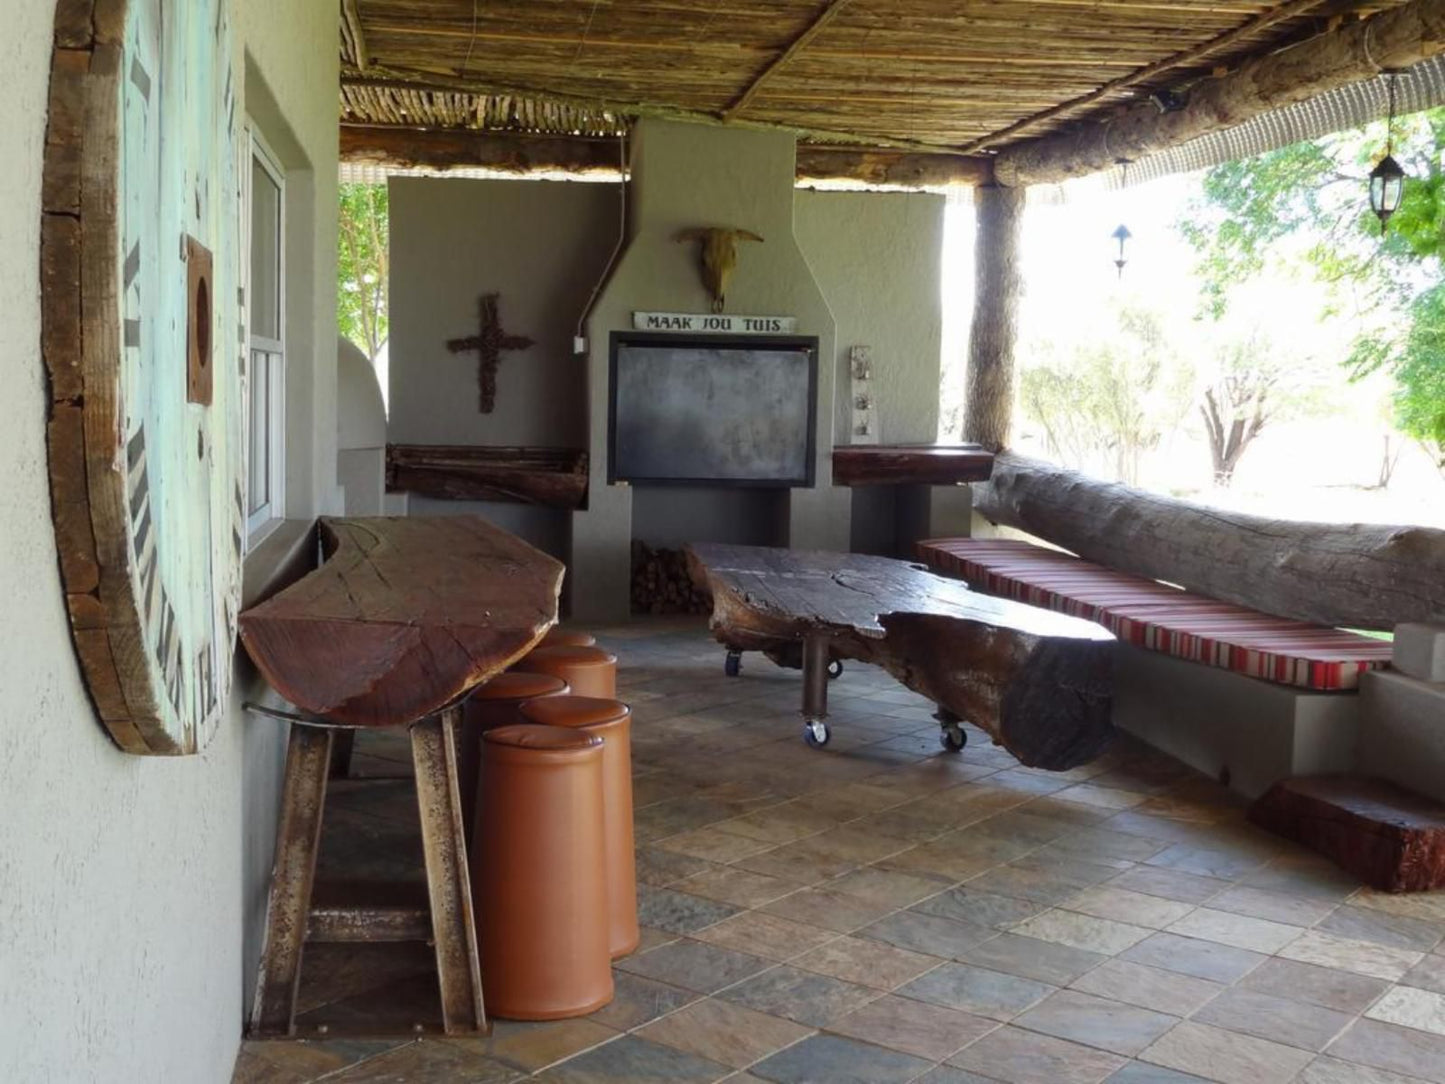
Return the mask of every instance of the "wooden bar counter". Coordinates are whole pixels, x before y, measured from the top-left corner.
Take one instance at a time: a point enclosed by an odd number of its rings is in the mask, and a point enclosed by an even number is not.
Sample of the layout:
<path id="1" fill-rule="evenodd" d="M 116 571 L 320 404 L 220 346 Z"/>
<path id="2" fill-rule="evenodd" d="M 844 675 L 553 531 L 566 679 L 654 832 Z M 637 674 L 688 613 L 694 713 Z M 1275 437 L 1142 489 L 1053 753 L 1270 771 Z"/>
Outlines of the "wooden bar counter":
<path id="1" fill-rule="evenodd" d="M 322 519 L 318 526 L 323 563 L 301 580 L 240 616 L 241 641 L 268 683 L 302 712 L 291 725 L 261 963 L 249 1032 L 254 1037 L 294 1036 L 298 984 L 307 942 L 429 940 L 434 945 L 443 1028 L 448 1035 L 478 1034 L 486 1028 L 459 787 L 456 732 L 464 696 L 529 651 L 555 622 L 563 564 L 476 516 L 446 517 Z M 329 902 L 319 907 L 314 877 L 329 774 L 338 734 L 349 737 L 351 727 L 409 727 L 427 884 L 427 902 L 417 906 L 362 898 L 361 886 L 318 894 Z"/>
<path id="2" fill-rule="evenodd" d="M 336 725 L 366 727 L 407 725 L 442 709 L 525 654 L 556 621 L 563 564 L 475 515 L 428 517 L 324 518 L 318 524 L 323 563 L 303 579 L 240 616 L 240 636 L 248 653 L 272 687 L 300 709 Z"/>

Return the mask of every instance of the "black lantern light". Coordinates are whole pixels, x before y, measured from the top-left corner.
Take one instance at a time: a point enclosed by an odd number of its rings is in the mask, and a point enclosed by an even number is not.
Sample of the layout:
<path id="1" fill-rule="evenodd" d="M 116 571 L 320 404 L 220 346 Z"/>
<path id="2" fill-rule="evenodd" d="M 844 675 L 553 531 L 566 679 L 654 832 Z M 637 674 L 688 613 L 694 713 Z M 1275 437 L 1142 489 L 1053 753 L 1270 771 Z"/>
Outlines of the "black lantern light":
<path id="1" fill-rule="evenodd" d="M 1369 197 L 1371 208 L 1381 222 L 1382 233 L 1386 230 L 1389 219 L 1399 208 L 1403 199 L 1405 172 L 1393 156 L 1393 127 L 1396 105 L 1396 87 L 1397 73 L 1387 73 L 1389 94 L 1386 153 L 1369 175 Z"/>

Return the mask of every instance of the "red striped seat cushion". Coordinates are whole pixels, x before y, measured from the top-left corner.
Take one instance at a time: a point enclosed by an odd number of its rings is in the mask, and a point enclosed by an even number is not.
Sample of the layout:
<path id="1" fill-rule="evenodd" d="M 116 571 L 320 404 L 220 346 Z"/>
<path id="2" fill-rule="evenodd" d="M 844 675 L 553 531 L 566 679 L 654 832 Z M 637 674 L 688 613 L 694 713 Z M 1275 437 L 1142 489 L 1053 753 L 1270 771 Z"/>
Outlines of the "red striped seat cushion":
<path id="1" fill-rule="evenodd" d="M 1392 645 L 1348 632 L 1276 617 L 1195 594 L 1159 582 L 1113 570 L 1019 540 L 959 538 L 927 541 L 918 546 L 922 559 L 935 568 L 962 578 L 978 590 L 1099 622 L 1124 642 L 1187 660 L 1231 670 L 1273 682 L 1318 690 L 1356 689 L 1361 673 L 1388 665 Z"/>

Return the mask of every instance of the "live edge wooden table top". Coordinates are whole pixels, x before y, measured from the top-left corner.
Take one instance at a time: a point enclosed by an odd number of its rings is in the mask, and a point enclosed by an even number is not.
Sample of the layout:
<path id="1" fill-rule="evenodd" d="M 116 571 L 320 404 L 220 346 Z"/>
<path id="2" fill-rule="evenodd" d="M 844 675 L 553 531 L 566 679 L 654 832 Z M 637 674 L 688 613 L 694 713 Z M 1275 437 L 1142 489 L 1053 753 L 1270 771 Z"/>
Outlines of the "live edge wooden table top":
<path id="1" fill-rule="evenodd" d="M 1088 761 L 1103 751 L 1111 737 L 1112 635 L 1097 624 L 1024 604 L 974 593 L 964 583 L 935 575 L 919 564 L 874 556 L 719 544 L 692 544 L 687 547 L 693 578 L 707 583 L 713 595 L 712 627 L 718 638 L 735 650 L 754 649 L 774 653 L 810 636 L 827 636 L 831 654 L 879 665 L 908 687 L 982 729 L 1026 765 L 1063 771 Z"/>
<path id="2" fill-rule="evenodd" d="M 240 614 L 240 637 L 250 657 L 273 688 L 300 709 L 333 724 L 357 727 L 404 726 L 441 710 L 527 653 L 557 620 L 562 563 L 476 516 L 321 518 L 318 527 L 323 557 L 319 567 L 274 597 Z"/>

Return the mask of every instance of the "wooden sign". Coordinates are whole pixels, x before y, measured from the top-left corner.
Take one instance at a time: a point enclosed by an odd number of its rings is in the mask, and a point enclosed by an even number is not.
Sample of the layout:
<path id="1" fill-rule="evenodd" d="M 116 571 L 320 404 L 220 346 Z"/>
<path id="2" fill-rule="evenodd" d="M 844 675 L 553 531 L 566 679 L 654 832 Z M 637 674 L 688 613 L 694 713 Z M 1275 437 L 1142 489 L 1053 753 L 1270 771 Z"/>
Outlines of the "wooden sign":
<path id="1" fill-rule="evenodd" d="M 668 332 L 727 334 L 791 334 L 796 330 L 797 318 L 790 316 L 775 316 L 665 313 L 634 311 L 632 324 L 636 330 Z"/>

